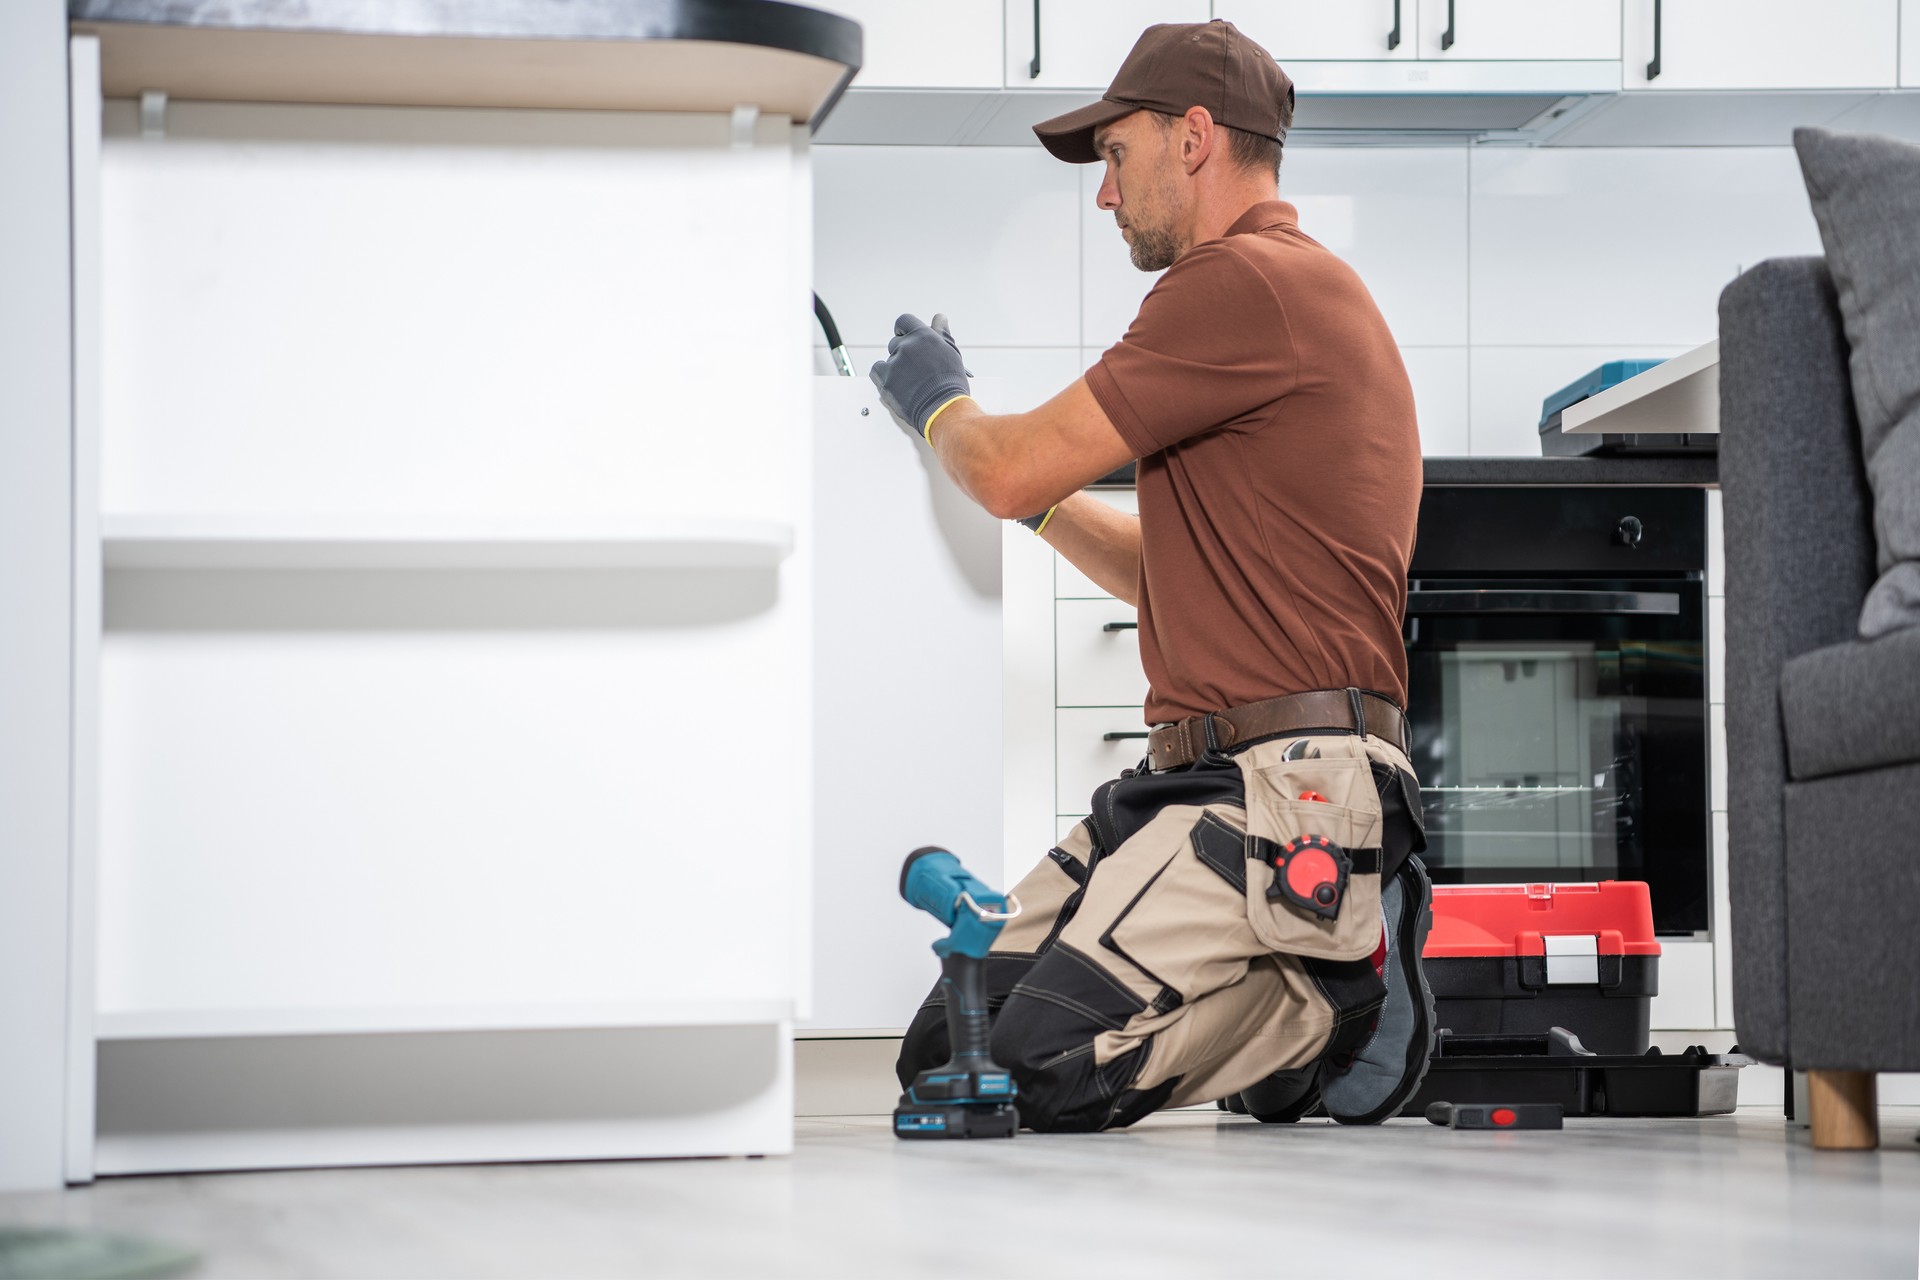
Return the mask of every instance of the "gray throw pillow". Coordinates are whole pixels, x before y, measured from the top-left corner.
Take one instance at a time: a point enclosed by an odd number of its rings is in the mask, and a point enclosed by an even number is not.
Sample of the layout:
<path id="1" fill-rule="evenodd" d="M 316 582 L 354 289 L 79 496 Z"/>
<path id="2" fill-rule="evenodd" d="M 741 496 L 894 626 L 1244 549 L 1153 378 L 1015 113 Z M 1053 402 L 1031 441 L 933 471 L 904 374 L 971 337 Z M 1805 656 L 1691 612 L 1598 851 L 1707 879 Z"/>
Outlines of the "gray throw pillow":
<path id="1" fill-rule="evenodd" d="M 1920 145 L 1881 136 L 1799 127 L 1793 136 L 1851 347 L 1850 372 L 1868 479 L 1872 490 L 1880 577 L 1868 593 L 1858 628 L 1863 639 L 1920 624 Z"/>

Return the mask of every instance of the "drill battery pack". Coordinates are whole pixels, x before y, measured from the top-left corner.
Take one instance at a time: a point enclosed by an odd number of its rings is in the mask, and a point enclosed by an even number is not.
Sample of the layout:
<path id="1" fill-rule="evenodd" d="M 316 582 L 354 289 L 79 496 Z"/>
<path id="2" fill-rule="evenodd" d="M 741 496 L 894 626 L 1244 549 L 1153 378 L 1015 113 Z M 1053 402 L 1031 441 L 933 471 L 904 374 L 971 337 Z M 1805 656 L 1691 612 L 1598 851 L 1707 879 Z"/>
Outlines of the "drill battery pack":
<path id="1" fill-rule="evenodd" d="M 903 1100 L 893 1114 L 895 1136 L 908 1139 L 1015 1137 L 1018 1127 L 1017 1111 L 1012 1103 L 919 1103 Z"/>

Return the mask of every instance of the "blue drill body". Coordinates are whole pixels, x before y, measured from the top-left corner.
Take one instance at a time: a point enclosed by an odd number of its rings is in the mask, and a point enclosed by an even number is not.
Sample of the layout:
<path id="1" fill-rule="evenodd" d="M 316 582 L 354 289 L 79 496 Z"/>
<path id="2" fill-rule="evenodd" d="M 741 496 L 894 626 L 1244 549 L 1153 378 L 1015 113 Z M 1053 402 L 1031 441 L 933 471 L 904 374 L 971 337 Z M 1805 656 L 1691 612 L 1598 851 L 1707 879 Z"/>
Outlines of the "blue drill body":
<path id="1" fill-rule="evenodd" d="M 950 852 L 928 846 L 909 855 L 901 875 L 901 896 L 953 929 L 932 947 L 942 962 L 942 986 L 952 1058 L 945 1065 L 918 1073 L 894 1112 L 894 1131 L 901 1138 L 1014 1136 L 1018 1123 L 1013 1100 L 1018 1093 L 1009 1073 L 992 1061 L 988 1044 L 990 1025 L 983 973 L 984 960 L 1005 921 L 1008 898 L 971 875 Z"/>

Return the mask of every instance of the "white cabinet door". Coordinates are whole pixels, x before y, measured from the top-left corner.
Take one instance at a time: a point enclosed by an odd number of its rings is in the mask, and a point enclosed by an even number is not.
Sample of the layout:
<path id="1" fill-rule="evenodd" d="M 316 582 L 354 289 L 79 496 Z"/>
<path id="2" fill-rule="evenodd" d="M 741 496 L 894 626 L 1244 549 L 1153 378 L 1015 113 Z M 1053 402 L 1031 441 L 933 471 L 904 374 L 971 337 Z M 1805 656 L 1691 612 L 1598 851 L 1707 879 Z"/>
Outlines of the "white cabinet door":
<path id="1" fill-rule="evenodd" d="M 1104 90 L 1144 29 L 1158 23 L 1206 22 L 1211 18 L 1211 0 L 1005 0 L 1005 84 L 1012 88 L 1038 88 Z M 1039 18 L 1038 41 L 1035 30 L 1036 12 Z"/>
<path id="2" fill-rule="evenodd" d="M 1892 87 L 1898 78 L 1898 0 L 1726 0 L 1626 0 L 1624 27 L 1624 88 L 1631 90 L 1736 89 L 1819 89 Z M 1658 73 L 1649 78 L 1658 30 Z"/>
<path id="3" fill-rule="evenodd" d="M 1558 61 L 1611 60 L 1621 57 L 1621 0 L 1420 0 L 1419 57 L 1485 61 L 1495 60 Z"/>
<path id="4" fill-rule="evenodd" d="M 997 88 L 1001 87 L 1002 0 L 828 0 L 813 6 L 860 21 L 864 34 L 863 67 L 853 83 L 855 88 Z"/>
<path id="5" fill-rule="evenodd" d="M 1418 0 L 1245 0 L 1214 0 L 1212 16 L 1229 20 L 1284 65 L 1301 61 L 1367 61 L 1415 57 Z"/>
<path id="6" fill-rule="evenodd" d="M 1900 21 L 1901 39 L 1900 70 L 1900 84 L 1904 87 L 1920 87 L 1920 0 L 1902 0 Z"/>

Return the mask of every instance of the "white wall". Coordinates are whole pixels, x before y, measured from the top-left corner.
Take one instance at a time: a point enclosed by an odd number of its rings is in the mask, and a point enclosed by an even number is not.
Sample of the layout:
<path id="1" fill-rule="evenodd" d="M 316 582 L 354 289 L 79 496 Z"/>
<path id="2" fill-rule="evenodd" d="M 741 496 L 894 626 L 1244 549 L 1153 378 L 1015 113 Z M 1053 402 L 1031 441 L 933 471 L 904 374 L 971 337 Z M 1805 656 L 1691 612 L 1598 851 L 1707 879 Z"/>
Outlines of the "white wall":
<path id="1" fill-rule="evenodd" d="M 66 1033 L 69 635 L 70 631 L 70 346 L 66 16 L 61 0 L 14 0 L 0 7 L 0 167 L 7 197 L 0 201 L 0 424 L 0 1190 L 58 1186 L 63 1179 L 62 1145 Z"/>
<path id="2" fill-rule="evenodd" d="M 1295 147 L 1285 156 L 1280 194 L 1299 205 L 1303 229 L 1352 263 L 1372 290 L 1402 347 L 1416 394 L 1424 449 L 1431 454 L 1538 454 L 1537 421 L 1543 397 L 1606 359 L 1674 355 L 1716 336 L 1718 293 L 1741 269 L 1768 257 L 1821 252 L 1791 148 L 1448 148 Z M 816 287 L 832 309 L 860 369 L 877 357 L 898 311 L 947 312 L 974 373 L 1006 380 L 1010 409 L 1030 408 L 1063 387 L 1121 334 L 1153 279 L 1133 270 L 1110 216 L 1093 207 L 1099 168 L 1060 164 L 1038 148 L 838 147 L 816 149 Z"/>

